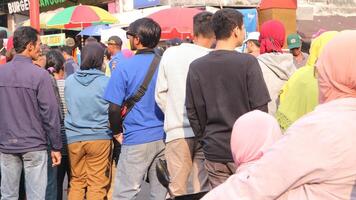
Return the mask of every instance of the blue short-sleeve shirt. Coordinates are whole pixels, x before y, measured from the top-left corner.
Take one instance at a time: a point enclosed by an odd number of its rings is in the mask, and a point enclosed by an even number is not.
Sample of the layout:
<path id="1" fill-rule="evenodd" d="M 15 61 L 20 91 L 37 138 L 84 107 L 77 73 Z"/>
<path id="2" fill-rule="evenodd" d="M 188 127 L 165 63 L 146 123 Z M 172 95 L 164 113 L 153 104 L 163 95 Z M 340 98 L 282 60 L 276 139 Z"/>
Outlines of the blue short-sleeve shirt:
<path id="1" fill-rule="evenodd" d="M 123 145 L 133 145 L 142 144 L 165 139 L 165 134 L 163 128 L 163 121 L 164 117 L 162 112 L 156 103 L 154 95 L 157 77 L 158 68 L 152 79 L 144 96 L 135 105 L 126 117 L 123 123 L 124 129 L 124 138 Z M 110 102 L 121 106 L 124 101 L 135 94 L 139 87 L 142 83 L 146 75 L 154 56 L 153 52 L 148 54 L 139 54 L 127 59 L 121 60 L 111 76 L 110 80 L 105 93 L 104 98 Z"/>

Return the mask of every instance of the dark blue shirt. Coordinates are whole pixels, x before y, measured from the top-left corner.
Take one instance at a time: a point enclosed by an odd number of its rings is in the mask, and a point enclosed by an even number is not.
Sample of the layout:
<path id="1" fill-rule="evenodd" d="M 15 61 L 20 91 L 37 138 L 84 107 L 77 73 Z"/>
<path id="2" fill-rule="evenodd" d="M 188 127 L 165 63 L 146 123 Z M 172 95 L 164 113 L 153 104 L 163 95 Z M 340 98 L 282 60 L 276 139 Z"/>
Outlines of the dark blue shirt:
<path id="1" fill-rule="evenodd" d="M 59 106 L 53 88 L 49 73 L 45 70 L 40 68 L 33 64 L 30 58 L 20 55 L 16 55 L 12 61 L 6 64 L 0 66 L 0 152 L 5 153 L 25 153 L 34 151 L 47 150 L 47 139 L 48 137 L 53 150 L 61 150 L 62 144 L 60 130 Z"/>
<path id="2" fill-rule="evenodd" d="M 123 145 L 134 145 L 147 143 L 165 139 L 165 134 L 163 128 L 163 123 L 164 115 L 158 106 L 155 101 L 154 95 L 157 76 L 157 70 L 152 79 L 144 96 L 135 105 L 126 117 L 123 123 L 124 127 L 124 138 Z M 139 87 L 142 83 L 146 75 L 154 56 L 153 52 L 149 54 L 139 54 L 127 59 L 123 59 L 113 72 L 106 90 L 104 98 L 113 103 L 121 106 L 124 101 L 136 93 Z"/>
<path id="3" fill-rule="evenodd" d="M 70 59 L 67 59 L 64 65 L 65 75 L 66 78 L 72 74 L 79 70 L 79 66 L 77 64 L 74 60 L 73 58 L 68 58 Z"/>

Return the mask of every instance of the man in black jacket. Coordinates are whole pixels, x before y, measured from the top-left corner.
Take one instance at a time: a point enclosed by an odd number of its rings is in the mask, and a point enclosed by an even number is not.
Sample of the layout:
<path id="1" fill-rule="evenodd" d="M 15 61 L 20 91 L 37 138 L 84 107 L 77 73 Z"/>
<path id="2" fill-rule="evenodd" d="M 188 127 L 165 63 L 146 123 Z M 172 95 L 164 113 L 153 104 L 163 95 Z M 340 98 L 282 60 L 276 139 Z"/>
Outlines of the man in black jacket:
<path id="1" fill-rule="evenodd" d="M 208 171 L 210 186 L 215 187 L 222 183 L 231 175 L 235 172 L 236 168 L 233 162 L 230 146 L 231 131 L 234 123 L 238 117 L 250 111 L 257 109 L 268 112 L 267 103 L 271 100 L 258 62 L 254 56 L 247 54 L 238 53 L 235 49 L 237 46 L 241 46 L 244 39 L 245 31 L 243 23 L 243 15 L 234 9 L 222 9 L 214 14 L 212 19 L 213 27 L 217 41 L 216 49 L 207 55 L 196 60 L 190 65 L 187 81 L 186 98 L 186 105 L 188 117 L 192 128 L 196 136 L 202 138 L 203 149 L 206 160 L 205 166 Z"/>

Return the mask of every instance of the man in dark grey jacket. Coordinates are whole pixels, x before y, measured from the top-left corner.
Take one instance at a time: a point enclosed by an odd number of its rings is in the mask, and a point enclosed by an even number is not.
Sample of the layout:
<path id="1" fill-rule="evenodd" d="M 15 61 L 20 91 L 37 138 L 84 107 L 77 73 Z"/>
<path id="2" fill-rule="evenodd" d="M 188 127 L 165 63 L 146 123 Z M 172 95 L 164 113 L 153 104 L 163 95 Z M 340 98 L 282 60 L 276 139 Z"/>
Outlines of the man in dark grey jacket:
<path id="1" fill-rule="evenodd" d="M 51 82 L 50 76 L 47 71 L 36 66 L 32 62 L 40 56 L 40 38 L 38 32 L 34 29 L 30 27 L 19 27 L 14 34 L 14 47 L 17 54 L 12 61 L 4 65 L 0 66 L 0 141 L 2 184 L 1 192 L 3 200 L 13 200 L 18 199 L 18 194 L 20 178 L 22 167 L 25 171 L 26 193 L 28 200 L 41 200 L 45 198 L 45 194 L 47 182 L 47 142 L 49 138 L 52 151 L 51 155 L 54 166 L 60 165 L 61 155 L 60 151 L 62 147 L 58 106 Z"/>

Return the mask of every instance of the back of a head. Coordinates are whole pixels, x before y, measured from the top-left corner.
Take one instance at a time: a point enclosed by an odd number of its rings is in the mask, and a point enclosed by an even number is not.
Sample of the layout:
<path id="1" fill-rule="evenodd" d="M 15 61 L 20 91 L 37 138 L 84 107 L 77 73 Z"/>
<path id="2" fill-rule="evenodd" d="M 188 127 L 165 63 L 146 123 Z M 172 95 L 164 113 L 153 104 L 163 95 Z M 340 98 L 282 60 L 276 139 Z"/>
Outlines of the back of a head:
<path id="1" fill-rule="evenodd" d="M 99 42 L 93 37 L 92 36 L 88 37 L 85 41 L 85 45 L 90 43 Z"/>
<path id="2" fill-rule="evenodd" d="M 193 28 L 194 36 L 201 36 L 205 38 L 211 38 L 215 36 L 215 35 L 212 24 L 212 20 L 213 14 L 210 12 L 203 12 L 196 14 L 193 19 Z"/>
<path id="3" fill-rule="evenodd" d="M 37 37 L 39 34 L 39 32 L 35 29 L 31 27 L 27 26 L 23 26 L 18 28 L 17 28 L 14 33 L 13 39 L 13 43 L 16 53 L 22 53 L 26 48 L 29 43 L 33 43 L 34 44 L 36 43 L 38 38 Z"/>
<path id="4" fill-rule="evenodd" d="M 284 44 L 286 32 L 285 27 L 280 21 L 274 20 L 270 20 L 268 21 L 263 23 L 260 30 L 260 38 L 259 40 L 260 44 L 260 48 L 261 54 L 265 53 L 278 52 L 282 52 L 282 48 Z"/>
<path id="5" fill-rule="evenodd" d="M 70 56 L 72 55 L 72 51 L 73 51 L 72 47 L 66 46 L 64 46 L 60 48 L 60 51 L 63 53 L 65 53 Z"/>
<path id="6" fill-rule="evenodd" d="M 90 43 L 84 46 L 81 52 L 81 64 L 80 68 L 81 70 L 98 69 L 100 70 L 102 67 L 104 56 L 104 50 L 101 45 L 97 42 L 93 43 Z"/>
<path id="7" fill-rule="evenodd" d="M 321 54 L 316 65 L 317 66 L 319 89 L 319 103 L 325 103 L 336 99 L 345 98 L 356 98 L 356 70 L 355 66 L 356 60 L 356 51 L 354 47 L 356 46 L 356 31 L 347 30 L 349 31 L 343 31 L 339 33 L 326 45 Z"/>
<path id="8" fill-rule="evenodd" d="M 254 110 L 243 115 L 236 121 L 233 127 L 231 138 L 231 149 L 235 163 L 237 167 L 245 163 L 257 160 L 262 156 L 264 151 L 274 144 L 282 135 L 282 133 L 278 123 L 274 117 L 264 112 L 258 110 Z M 255 125 L 258 124 L 258 126 Z"/>
<path id="9" fill-rule="evenodd" d="M 65 60 L 61 52 L 57 50 L 51 50 L 46 53 L 46 64 L 45 69 L 49 71 L 51 73 L 57 73 L 61 71 L 62 70 L 64 70 L 64 66 Z"/>
<path id="10" fill-rule="evenodd" d="M 136 34 L 134 35 L 139 38 L 140 42 L 144 47 L 152 49 L 156 47 L 159 42 L 161 34 L 161 28 L 158 23 L 153 20 L 149 18 L 141 18 L 131 23 L 128 29 L 132 34 Z"/>
<path id="11" fill-rule="evenodd" d="M 234 29 L 237 27 L 241 29 L 243 25 L 243 15 L 238 11 L 234 9 L 229 8 L 225 8 L 218 11 L 213 15 L 212 20 L 212 24 L 215 35 L 217 40 L 224 40 L 230 38 L 231 35 Z"/>

